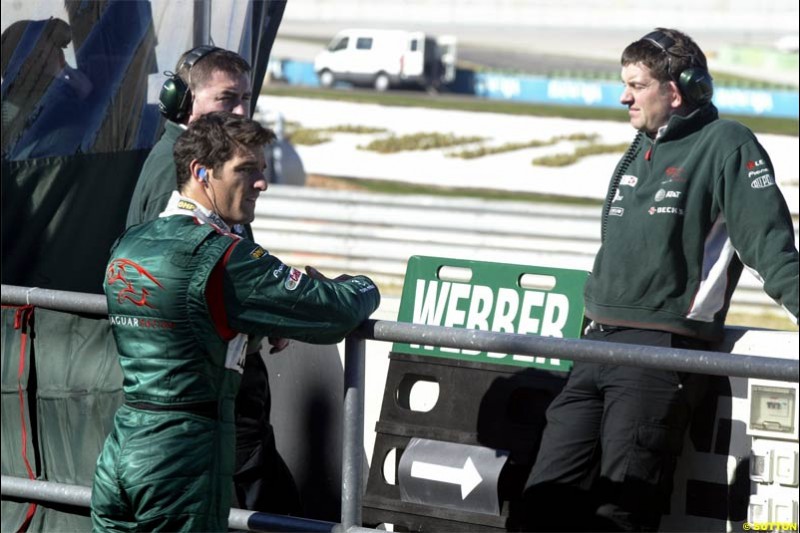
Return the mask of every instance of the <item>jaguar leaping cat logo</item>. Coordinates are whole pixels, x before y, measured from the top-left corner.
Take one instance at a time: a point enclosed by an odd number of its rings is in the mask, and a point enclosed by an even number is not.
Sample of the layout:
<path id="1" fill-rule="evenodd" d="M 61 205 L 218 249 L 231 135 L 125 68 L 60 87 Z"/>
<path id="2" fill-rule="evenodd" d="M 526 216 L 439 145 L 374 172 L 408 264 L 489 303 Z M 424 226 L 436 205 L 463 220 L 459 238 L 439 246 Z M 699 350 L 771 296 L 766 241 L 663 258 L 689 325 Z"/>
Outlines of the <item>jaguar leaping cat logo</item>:
<path id="1" fill-rule="evenodd" d="M 140 277 L 146 277 L 160 288 L 164 288 L 162 284 L 145 269 L 139 265 L 127 259 L 116 259 L 109 264 L 107 271 L 106 282 L 110 287 L 120 281 L 124 286 L 117 294 L 117 301 L 121 303 L 123 300 L 127 300 L 139 307 L 145 306 L 153 308 L 151 304 L 147 302 L 147 297 L 150 293 L 147 288 L 142 287 L 139 291 L 127 277 L 130 274 L 138 273 Z"/>

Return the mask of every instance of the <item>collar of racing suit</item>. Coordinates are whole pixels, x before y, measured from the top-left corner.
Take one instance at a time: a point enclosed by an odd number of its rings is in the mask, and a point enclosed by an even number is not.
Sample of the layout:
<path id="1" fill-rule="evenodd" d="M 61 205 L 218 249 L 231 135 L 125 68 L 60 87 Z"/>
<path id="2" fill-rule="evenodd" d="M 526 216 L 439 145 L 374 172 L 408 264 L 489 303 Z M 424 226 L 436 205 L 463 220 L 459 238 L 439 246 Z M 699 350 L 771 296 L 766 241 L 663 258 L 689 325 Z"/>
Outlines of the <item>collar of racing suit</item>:
<path id="1" fill-rule="evenodd" d="M 182 215 L 195 217 L 203 223 L 214 225 L 226 233 L 234 233 L 242 236 L 244 229 L 241 224 L 235 224 L 232 228 L 218 215 L 212 211 L 207 209 L 193 200 L 183 196 L 177 191 L 173 191 L 165 209 L 158 217 L 165 217 L 175 215 Z"/>

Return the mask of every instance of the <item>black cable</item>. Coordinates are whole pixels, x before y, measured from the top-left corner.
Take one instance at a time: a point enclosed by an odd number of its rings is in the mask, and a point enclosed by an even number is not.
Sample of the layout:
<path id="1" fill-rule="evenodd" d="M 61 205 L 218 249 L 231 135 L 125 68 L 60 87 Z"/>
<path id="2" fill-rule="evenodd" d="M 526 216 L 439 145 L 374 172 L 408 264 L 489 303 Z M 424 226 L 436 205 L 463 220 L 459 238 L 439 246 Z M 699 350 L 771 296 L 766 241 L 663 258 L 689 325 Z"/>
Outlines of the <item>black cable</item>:
<path id="1" fill-rule="evenodd" d="M 611 187 L 607 196 L 604 207 L 602 220 L 601 241 L 601 245 L 605 240 L 607 223 L 611 205 L 618 189 L 622 177 L 629 166 L 635 159 L 643 136 L 643 132 L 637 132 L 636 136 L 623 156 L 617 170 L 612 178 Z"/>

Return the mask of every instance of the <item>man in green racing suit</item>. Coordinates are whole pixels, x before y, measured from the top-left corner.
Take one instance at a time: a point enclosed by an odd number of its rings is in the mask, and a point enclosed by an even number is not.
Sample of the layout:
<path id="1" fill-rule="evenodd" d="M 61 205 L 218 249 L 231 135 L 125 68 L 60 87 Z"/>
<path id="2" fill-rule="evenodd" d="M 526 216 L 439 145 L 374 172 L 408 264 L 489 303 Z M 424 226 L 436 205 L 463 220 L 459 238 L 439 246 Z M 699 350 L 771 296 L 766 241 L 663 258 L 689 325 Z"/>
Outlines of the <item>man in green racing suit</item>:
<path id="1" fill-rule="evenodd" d="M 254 242 L 230 233 L 231 225 L 252 222 L 257 196 L 266 189 L 263 146 L 275 136 L 256 122 L 227 112 L 211 113 L 194 122 L 175 145 L 178 188 L 159 219 L 128 229 L 113 248 L 104 285 L 113 332 L 117 343 L 124 379 L 125 404 L 120 408 L 97 464 L 91 506 L 93 526 L 96 531 L 226 531 L 230 506 L 235 443 L 234 404 L 244 364 L 248 335 L 279 337 L 324 344 L 338 342 L 377 308 L 381 297 L 373 282 L 366 277 L 342 275 L 331 281 L 308 266 L 305 273 L 285 265 Z"/>

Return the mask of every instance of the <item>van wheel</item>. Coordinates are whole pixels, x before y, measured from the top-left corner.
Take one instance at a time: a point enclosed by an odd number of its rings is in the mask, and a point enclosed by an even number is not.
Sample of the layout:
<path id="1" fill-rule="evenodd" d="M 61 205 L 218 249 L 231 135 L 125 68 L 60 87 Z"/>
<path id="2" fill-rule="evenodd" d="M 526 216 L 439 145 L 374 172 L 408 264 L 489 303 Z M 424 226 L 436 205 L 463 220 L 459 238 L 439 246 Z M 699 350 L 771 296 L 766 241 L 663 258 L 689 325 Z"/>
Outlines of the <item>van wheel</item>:
<path id="1" fill-rule="evenodd" d="M 330 88 L 334 85 L 335 81 L 335 77 L 331 71 L 327 70 L 324 70 L 319 73 L 319 81 L 321 86 L 325 88 Z"/>
<path id="2" fill-rule="evenodd" d="M 374 88 L 378 91 L 383 92 L 389 89 L 390 83 L 390 79 L 386 73 L 380 72 L 376 77 L 374 81 Z"/>

